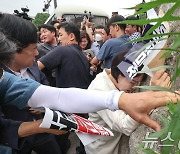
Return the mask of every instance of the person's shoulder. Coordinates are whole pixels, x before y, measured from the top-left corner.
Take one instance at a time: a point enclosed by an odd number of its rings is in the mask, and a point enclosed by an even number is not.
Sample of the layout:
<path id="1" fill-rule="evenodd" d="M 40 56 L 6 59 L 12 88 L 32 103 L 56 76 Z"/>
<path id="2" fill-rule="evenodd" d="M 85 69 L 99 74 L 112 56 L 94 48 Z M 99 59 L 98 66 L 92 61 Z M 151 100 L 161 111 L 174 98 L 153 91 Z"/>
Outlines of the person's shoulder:
<path id="1" fill-rule="evenodd" d="M 37 46 L 37 48 L 45 48 L 47 45 L 47 43 L 38 43 Z"/>
<path id="2" fill-rule="evenodd" d="M 101 48 L 104 48 L 112 46 L 114 43 L 114 38 L 110 38 L 112 39 L 109 39 L 103 44 Z M 100 50 L 101 50 L 101 49 L 100 48 Z"/>
<path id="3" fill-rule="evenodd" d="M 61 53 L 71 50 L 67 47 L 69 46 L 64 46 L 60 45 L 58 46 L 52 50 L 54 51 L 58 51 L 59 52 L 60 50 Z"/>
<path id="4" fill-rule="evenodd" d="M 28 70 L 35 70 L 33 69 L 40 71 L 38 67 L 37 61 L 36 60 L 33 64 L 33 66 L 28 67 Z"/>
<path id="5" fill-rule="evenodd" d="M 117 39 L 115 38 L 110 38 L 112 39 L 108 39 L 104 44 L 111 44 Z"/>
<path id="6" fill-rule="evenodd" d="M 124 38 L 119 38 L 121 37 L 117 38 L 112 38 L 106 41 L 104 44 L 111 46 L 118 44 L 121 42 L 123 42 L 123 40 L 125 39 L 130 39 L 128 37 L 126 38 L 126 37 L 123 39 Z"/>

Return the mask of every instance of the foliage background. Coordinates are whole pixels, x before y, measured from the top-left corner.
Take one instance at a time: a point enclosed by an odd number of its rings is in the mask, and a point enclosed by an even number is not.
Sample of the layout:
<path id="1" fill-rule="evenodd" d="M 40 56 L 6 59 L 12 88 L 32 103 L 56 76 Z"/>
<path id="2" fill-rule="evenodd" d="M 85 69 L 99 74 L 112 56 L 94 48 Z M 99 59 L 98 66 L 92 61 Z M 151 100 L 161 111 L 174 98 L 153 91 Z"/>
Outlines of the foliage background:
<path id="1" fill-rule="evenodd" d="M 162 22 L 167 21 L 169 22 L 170 28 L 170 33 L 164 35 L 169 35 L 168 42 L 169 47 L 165 49 L 166 51 L 164 55 L 165 58 L 166 56 L 166 63 L 167 65 L 163 67 L 172 67 L 174 68 L 168 70 L 171 76 L 171 79 L 173 83 L 173 89 L 171 90 L 178 90 L 180 87 L 180 78 L 179 80 L 180 72 L 180 53 L 179 55 L 180 49 L 180 29 L 179 25 L 180 21 L 180 0 L 156 0 L 148 3 L 144 3 L 136 6 L 132 9 L 141 9 L 135 14 L 141 14 L 152 8 L 154 8 L 157 10 L 161 9 L 166 10 L 165 15 L 156 19 L 148 20 L 144 19 L 136 21 L 126 22 L 131 24 L 133 24 L 131 23 L 142 25 L 147 24 L 151 22 L 156 22 L 155 26 L 152 27 L 142 40 L 150 39 L 148 38 L 158 37 L 152 35 L 151 32 L 159 26 Z M 180 105 L 169 104 L 168 106 L 169 110 L 167 111 L 166 111 L 170 118 L 169 120 L 167 117 L 161 116 L 161 123 L 162 121 L 164 127 L 161 131 L 151 135 L 151 137 L 158 137 L 160 140 L 165 139 L 169 132 L 171 133 L 171 137 L 173 140 L 173 142 L 168 139 L 161 143 L 159 144 L 163 145 L 159 152 L 159 153 L 166 154 L 179 154 L 180 152 Z M 142 144 L 141 143 L 140 148 L 146 153 L 151 154 L 158 153 L 151 149 L 144 149 L 144 145 Z M 143 87 L 145 88 L 155 90 L 162 90 L 167 91 L 169 90 L 159 88 L 157 87 Z M 174 145 L 172 146 L 165 146 L 167 145 Z"/>
<path id="2" fill-rule="evenodd" d="M 32 22 L 33 22 L 33 25 L 34 23 L 37 28 L 41 25 L 45 23 L 45 22 L 48 18 L 50 15 L 47 13 L 37 13 L 37 14 Z"/>

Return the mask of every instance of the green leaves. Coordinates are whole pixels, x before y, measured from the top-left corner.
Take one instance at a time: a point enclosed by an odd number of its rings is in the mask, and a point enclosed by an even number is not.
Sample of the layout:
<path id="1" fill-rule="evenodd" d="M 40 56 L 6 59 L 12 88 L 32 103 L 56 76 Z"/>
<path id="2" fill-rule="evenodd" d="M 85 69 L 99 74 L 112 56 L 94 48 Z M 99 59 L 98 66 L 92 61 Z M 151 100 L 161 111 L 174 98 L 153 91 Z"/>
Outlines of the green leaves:
<path id="1" fill-rule="evenodd" d="M 179 149 L 178 145 L 180 141 L 180 132 L 179 134 L 180 126 L 180 104 L 178 104 L 176 109 L 172 117 L 172 119 L 169 125 L 168 130 L 168 134 L 167 133 L 165 137 L 167 137 L 167 135 L 169 135 L 170 139 L 164 140 L 163 145 L 174 145 L 172 146 L 164 146 L 162 150 L 162 153 L 165 154 L 174 153 L 179 150 Z"/>
<path id="2" fill-rule="evenodd" d="M 179 94 L 174 91 L 170 89 L 158 86 L 136 86 L 134 87 L 148 90 L 163 91 L 174 93 L 178 95 L 180 95 L 180 94 Z"/>
<path id="3" fill-rule="evenodd" d="M 180 8 L 180 0 L 155 0 L 150 2 L 137 5 L 134 7 L 128 9 L 134 9 L 139 10 L 133 15 L 138 15 L 140 18 L 140 20 L 131 20 L 122 22 L 118 22 L 116 23 L 121 23 L 139 25 L 144 25 L 149 24 L 153 22 L 153 26 L 148 31 L 144 37 L 134 40 L 132 41 L 135 42 L 147 40 L 153 40 L 158 41 L 161 39 L 167 39 L 171 40 L 172 44 L 168 47 L 164 49 L 160 49 L 165 51 L 165 52 L 162 57 L 166 58 L 167 57 L 171 55 L 172 53 L 176 53 L 177 54 L 176 58 L 175 65 L 171 66 L 169 65 L 165 65 L 147 70 L 144 70 L 137 73 L 146 73 L 159 70 L 162 69 L 173 69 L 174 74 L 172 76 L 171 81 L 175 84 L 180 75 L 180 53 L 179 55 L 180 49 L 180 33 L 178 32 L 167 32 L 160 34 L 152 34 L 152 32 L 165 22 L 174 21 L 172 22 L 178 21 L 180 20 L 180 16 L 174 16 L 174 12 L 178 9 Z M 179 154 L 180 152 L 180 132 L 179 134 L 180 128 L 180 102 L 176 105 L 172 103 L 167 104 L 169 111 L 168 111 L 171 119 L 170 121 L 166 118 L 160 115 L 161 120 L 163 123 L 164 127 L 161 131 L 154 133 L 149 136 L 152 138 L 158 138 L 162 141 L 163 141 L 161 145 L 162 149 L 161 154 Z M 145 19 L 145 13 L 149 10 L 153 8 L 157 8 L 163 4 L 171 4 L 172 7 L 161 17 L 152 19 Z M 157 86 L 138 86 L 136 87 L 141 88 L 149 90 L 154 90 L 172 92 L 178 94 L 172 90 L 165 88 L 164 88 Z M 151 149 L 144 149 L 143 144 L 140 144 L 140 147 L 145 153 L 150 154 L 157 154 L 156 152 Z M 153 38 L 161 38 L 158 40 Z M 170 36 L 169 38 L 167 37 Z"/>
<path id="4" fill-rule="evenodd" d="M 143 73 L 147 73 L 157 71 L 163 69 L 175 69 L 175 67 L 173 66 L 167 65 L 163 65 L 161 66 L 149 69 L 145 69 L 142 71 L 137 72 L 140 74 L 141 73 L 142 74 Z"/>
<path id="5" fill-rule="evenodd" d="M 36 15 L 34 20 L 33 21 L 33 25 L 34 23 L 37 28 L 41 25 L 44 24 L 44 23 L 48 18 L 50 15 L 47 13 L 37 13 L 37 15 Z"/>

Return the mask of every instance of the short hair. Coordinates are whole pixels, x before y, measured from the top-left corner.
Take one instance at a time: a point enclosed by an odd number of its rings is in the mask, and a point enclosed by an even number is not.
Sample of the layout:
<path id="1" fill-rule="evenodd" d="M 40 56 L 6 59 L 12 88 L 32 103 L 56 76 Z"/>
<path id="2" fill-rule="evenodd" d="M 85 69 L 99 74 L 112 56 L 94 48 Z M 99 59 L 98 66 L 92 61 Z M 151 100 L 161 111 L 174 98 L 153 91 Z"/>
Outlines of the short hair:
<path id="1" fill-rule="evenodd" d="M 13 58 L 17 48 L 16 47 L 15 43 L 7 38 L 1 31 L 0 29 L 0 63 L 5 62 L 10 62 Z"/>
<path id="2" fill-rule="evenodd" d="M 60 22 L 58 20 L 54 20 L 50 22 L 50 25 L 55 26 L 53 25 Z"/>
<path id="3" fill-rule="evenodd" d="M 111 74 L 117 82 L 118 80 L 118 76 L 120 75 L 124 77 L 125 77 L 123 73 L 121 72 L 117 66 L 120 64 L 118 63 L 121 63 L 124 59 L 124 57 L 128 51 L 129 50 L 123 50 L 125 51 L 121 51 L 113 60 L 111 64 Z"/>
<path id="4" fill-rule="evenodd" d="M 26 48 L 29 44 L 36 43 L 37 43 L 38 39 L 37 34 L 37 29 L 34 24 L 33 24 L 29 21 L 20 17 L 10 14 L 4 13 L 0 13 L 0 28 L 3 33 L 9 38 L 13 40 L 16 44 L 17 46 L 17 50 L 15 51 L 19 52 L 24 48 Z"/>
<path id="5" fill-rule="evenodd" d="M 126 17 L 126 20 L 137 20 L 139 19 L 135 16 L 131 15 L 131 16 Z"/>
<path id="6" fill-rule="evenodd" d="M 135 16 L 132 15 L 127 17 L 126 16 L 126 20 L 139 20 L 139 18 Z M 142 26 L 138 25 L 136 25 L 137 29 L 138 32 L 139 30 L 138 29 L 140 28 L 142 32 Z M 128 24 L 131 25 L 135 25 L 133 24 Z"/>
<path id="7" fill-rule="evenodd" d="M 49 24 L 42 24 L 42 26 L 41 24 L 38 28 L 40 32 L 41 27 L 42 28 L 49 30 L 50 32 L 54 32 L 56 37 L 56 28 L 53 26 Z"/>
<path id="8" fill-rule="evenodd" d="M 97 25 L 97 26 L 93 28 L 97 29 L 104 29 L 104 26 L 102 25 Z"/>
<path id="9" fill-rule="evenodd" d="M 121 62 L 125 60 L 125 55 L 132 49 L 127 49 L 123 51 L 122 51 L 117 55 L 116 56 L 113 60 L 111 64 L 111 74 L 118 83 L 118 76 L 120 75 L 124 77 L 126 76 L 120 71 L 120 68 L 119 70 L 118 66 Z M 143 77 L 142 81 L 145 81 L 147 77 L 147 74 L 143 74 Z M 142 74 L 137 74 L 135 77 L 142 75 Z"/>
<path id="10" fill-rule="evenodd" d="M 107 35 L 111 34 L 110 33 L 110 29 L 106 26 L 105 25 L 104 29 Z"/>
<path id="11" fill-rule="evenodd" d="M 107 23 L 107 25 L 109 28 L 112 24 L 113 26 L 115 22 L 125 21 L 124 20 L 126 19 L 121 15 L 115 15 L 111 17 Z M 121 29 L 125 30 L 126 26 L 126 24 L 117 24 Z"/>
<path id="12" fill-rule="evenodd" d="M 39 26 L 38 28 L 40 32 L 41 27 L 42 28 L 43 28 L 47 29 L 52 32 L 56 32 L 56 31 L 55 27 L 49 24 L 43 24 Z"/>
<path id="13" fill-rule="evenodd" d="M 78 25 L 77 27 L 74 23 L 70 22 L 64 22 L 60 23 L 60 25 L 56 28 L 61 29 L 59 28 L 64 28 L 67 34 L 73 33 L 75 36 L 76 41 L 79 43 L 80 41 L 80 31 L 78 27 Z"/>

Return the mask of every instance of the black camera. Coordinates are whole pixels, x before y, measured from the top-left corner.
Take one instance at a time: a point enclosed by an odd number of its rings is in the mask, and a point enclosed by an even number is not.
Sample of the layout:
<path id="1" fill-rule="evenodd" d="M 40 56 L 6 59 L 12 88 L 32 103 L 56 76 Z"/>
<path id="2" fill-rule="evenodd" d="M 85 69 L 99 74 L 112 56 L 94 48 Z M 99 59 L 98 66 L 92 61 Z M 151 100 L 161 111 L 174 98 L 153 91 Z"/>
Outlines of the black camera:
<path id="1" fill-rule="evenodd" d="M 21 8 L 22 12 L 17 11 L 19 10 L 14 10 L 15 15 L 19 17 L 21 17 L 27 20 L 30 20 L 31 22 L 32 18 L 28 16 L 27 12 L 29 12 L 29 9 L 27 8 Z"/>
<path id="2" fill-rule="evenodd" d="M 20 9 L 24 12 L 29 12 L 29 9 L 27 8 L 22 8 Z"/>
<path id="3" fill-rule="evenodd" d="M 91 14 L 90 10 L 89 12 L 85 10 L 84 12 L 83 19 L 85 19 L 85 18 L 89 19 L 89 22 L 92 22 L 92 19 L 95 17 Z"/>

